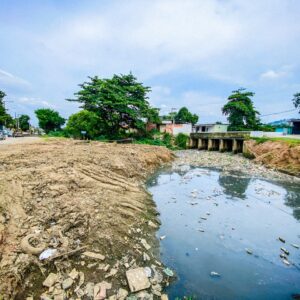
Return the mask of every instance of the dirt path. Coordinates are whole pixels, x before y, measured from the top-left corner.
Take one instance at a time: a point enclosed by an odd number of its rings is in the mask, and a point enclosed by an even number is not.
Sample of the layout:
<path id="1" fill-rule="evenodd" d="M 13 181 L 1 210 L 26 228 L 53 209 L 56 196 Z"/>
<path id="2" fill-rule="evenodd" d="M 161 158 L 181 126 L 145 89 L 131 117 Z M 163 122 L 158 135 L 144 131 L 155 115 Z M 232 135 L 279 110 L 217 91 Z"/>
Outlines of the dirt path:
<path id="1" fill-rule="evenodd" d="M 115 295 L 119 292 L 129 292 L 125 276 L 126 270 L 139 267 L 152 266 L 152 271 L 160 267 L 155 258 L 155 243 L 154 234 L 158 224 L 155 207 L 150 195 L 146 193 L 143 185 L 147 175 L 163 163 L 170 162 L 172 155 L 166 148 L 138 145 L 121 145 L 65 140 L 53 140 L 30 143 L 0 147 L 0 298 L 9 299 L 24 299 L 32 295 L 37 300 L 43 292 L 43 299 L 61 299 L 68 298 L 85 299 L 97 287 L 96 283 L 102 283 L 100 290 L 108 288 L 108 295 Z M 66 253 L 71 254 L 42 261 L 37 257 L 41 251 L 48 248 L 55 249 L 56 256 Z M 156 285 L 162 281 L 161 273 L 157 271 L 154 275 L 161 280 L 151 281 L 152 293 L 159 295 L 159 289 Z M 51 272 L 55 274 L 56 280 L 48 287 L 43 286 L 44 281 Z M 89 251 L 93 253 L 84 255 L 82 251 Z M 103 280 L 107 285 L 103 289 Z M 72 269 L 74 276 L 69 275 Z M 71 286 L 65 287 L 68 282 Z"/>
<path id="2" fill-rule="evenodd" d="M 7 145 L 19 145 L 33 143 L 41 141 L 43 141 L 43 139 L 39 137 L 35 136 L 32 136 L 28 137 L 19 137 L 17 138 L 9 137 L 4 140 L 0 140 L 0 149 L 1 149 Z"/>

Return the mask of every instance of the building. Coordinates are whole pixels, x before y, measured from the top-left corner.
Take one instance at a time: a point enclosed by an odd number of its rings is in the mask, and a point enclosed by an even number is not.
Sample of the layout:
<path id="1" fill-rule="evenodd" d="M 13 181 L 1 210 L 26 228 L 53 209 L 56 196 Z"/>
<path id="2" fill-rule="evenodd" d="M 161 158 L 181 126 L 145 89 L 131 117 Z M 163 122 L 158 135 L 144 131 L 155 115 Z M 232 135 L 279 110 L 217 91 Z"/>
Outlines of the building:
<path id="1" fill-rule="evenodd" d="M 288 119 L 290 120 L 286 120 L 280 124 L 276 125 L 275 132 L 280 133 L 284 134 L 282 135 L 293 134 L 300 134 L 300 119 Z"/>
<path id="2" fill-rule="evenodd" d="M 179 124 L 173 124 L 173 122 L 169 120 L 164 120 L 160 122 L 162 123 L 157 124 L 151 123 L 147 123 L 146 128 L 147 131 L 155 130 L 155 129 L 162 133 L 169 133 L 173 135 L 178 135 L 176 134 L 183 133 L 189 135 L 192 131 L 192 125 L 191 123 Z"/>
<path id="3" fill-rule="evenodd" d="M 206 133 L 204 132 L 209 133 L 226 132 L 227 132 L 228 126 L 230 125 L 226 124 L 213 123 L 211 124 L 197 124 L 193 126 L 193 132 L 198 133 L 202 133 L 200 132 Z"/>

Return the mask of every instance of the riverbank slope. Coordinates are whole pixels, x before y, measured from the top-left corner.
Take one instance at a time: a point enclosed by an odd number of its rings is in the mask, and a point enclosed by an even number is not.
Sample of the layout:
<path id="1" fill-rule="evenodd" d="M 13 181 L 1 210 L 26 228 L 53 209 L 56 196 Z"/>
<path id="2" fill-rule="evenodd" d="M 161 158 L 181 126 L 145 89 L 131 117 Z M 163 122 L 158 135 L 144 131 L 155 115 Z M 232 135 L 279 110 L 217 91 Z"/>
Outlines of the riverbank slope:
<path id="1" fill-rule="evenodd" d="M 291 141 L 287 140 L 251 140 L 245 141 L 244 150 L 247 156 L 253 157 L 255 162 L 260 163 L 266 166 L 279 171 L 288 173 L 300 177 L 300 141 Z"/>
<path id="2" fill-rule="evenodd" d="M 124 273 L 129 269 L 153 265 L 159 267 L 154 255 L 155 231 L 158 226 L 155 205 L 143 185 L 147 176 L 159 166 L 172 160 L 172 153 L 165 148 L 142 145 L 123 145 L 55 139 L 31 144 L 2 146 L 0 152 L 0 299 L 24 299 L 32 295 L 36 299 L 44 292 L 44 299 L 80 298 L 80 294 L 94 293 L 98 282 L 101 293 L 107 289 L 109 295 L 114 295 L 118 292 L 125 294 L 129 291 Z M 42 250 L 54 248 L 54 254 L 49 258 L 41 261 L 38 256 Z M 42 283 L 48 278 L 47 287 Z"/>

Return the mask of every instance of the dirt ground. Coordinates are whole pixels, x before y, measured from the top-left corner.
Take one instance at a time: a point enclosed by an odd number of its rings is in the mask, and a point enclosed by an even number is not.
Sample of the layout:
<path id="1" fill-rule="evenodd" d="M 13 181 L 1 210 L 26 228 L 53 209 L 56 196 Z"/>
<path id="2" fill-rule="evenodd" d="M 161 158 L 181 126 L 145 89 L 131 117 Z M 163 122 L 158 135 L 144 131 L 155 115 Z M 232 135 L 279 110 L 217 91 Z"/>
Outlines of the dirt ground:
<path id="1" fill-rule="evenodd" d="M 152 270 L 162 268 L 156 259 L 155 232 L 159 224 L 155 207 L 151 197 L 144 188 L 146 177 L 159 166 L 172 160 L 172 153 L 163 147 L 136 145 L 125 145 L 55 139 L 19 145 L 1 145 L 0 151 L 0 299 L 61 299 L 89 299 L 90 287 L 103 280 L 112 286 L 108 291 L 108 296 L 115 295 L 121 287 L 128 292 L 128 287 L 125 277 L 126 270 L 137 267 L 152 266 Z M 56 283 L 50 287 L 43 286 L 44 281 L 51 272 L 57 275 Z M 40 260 L 39 254 L 48 248 L 56 250 L 49 259 Z M 154 287 L 158 282 L 152 281 L 152 293 L 159 295 L 159 288 Z M 110 299 L 122 299 L 122 297 L 112 296 Z M 65 285 L 71 281 L 71 288 Z"/>
<path id="2" fill-rule="evenodd" d="M 300 177 L 300 146 L 296 146 L 290 145 L 283 141 L 269 141 L 262 143 L 258 143 L 254 140 L 250 140 L 245 142 L 246 153 L 247 152 L 254 157 L 254 161 L 262 164 L 273 169 Z"/>

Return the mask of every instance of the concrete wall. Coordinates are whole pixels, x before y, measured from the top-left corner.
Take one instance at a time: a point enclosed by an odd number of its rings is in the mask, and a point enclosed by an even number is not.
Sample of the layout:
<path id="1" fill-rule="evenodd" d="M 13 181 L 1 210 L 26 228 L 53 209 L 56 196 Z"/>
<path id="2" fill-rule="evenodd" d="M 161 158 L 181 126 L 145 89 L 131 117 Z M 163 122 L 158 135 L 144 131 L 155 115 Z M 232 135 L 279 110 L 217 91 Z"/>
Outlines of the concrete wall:
<path id="1" fill-rule="evenodd" d="M 208 127 L 208 131 L 206 132 L 227 132 L 228 126 L 229 125 L 220 124 L 216 124 L 210 127 Z"/>

